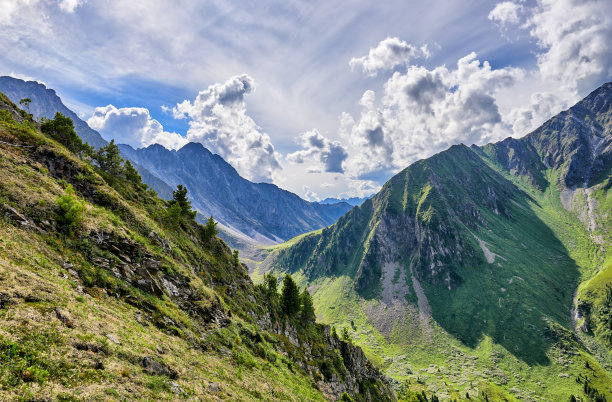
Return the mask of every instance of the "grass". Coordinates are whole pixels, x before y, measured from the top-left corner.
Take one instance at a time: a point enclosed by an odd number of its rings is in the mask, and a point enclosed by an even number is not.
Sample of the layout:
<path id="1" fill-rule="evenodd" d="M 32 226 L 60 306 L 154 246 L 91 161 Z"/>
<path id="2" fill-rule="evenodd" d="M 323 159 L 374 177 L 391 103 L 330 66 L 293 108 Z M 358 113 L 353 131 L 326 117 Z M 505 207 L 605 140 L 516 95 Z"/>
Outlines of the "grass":
<path id="1" fill-rule="evenodd" d="M 543 171 L 541 180 L 551 184 L 538 189 L 523 178 L 512 175 L 489 159 L 480 159 L 459 146 L 426 161 L 416 163 L 390 180 L 369 204 L 351 211 L 329 229 L 277 248 L 278 252 L 260 266 L 292 271 L 302 286 L 308 285 L 312 292 L 318 319 L 340 328 L 348 327 L 354 340 L 383 371 L 399 381 L 408 381 L 411 389 L 456 398 L 483 391 L 493 400 L 538 397 L 549 400 L 583 395 L 580 378 L 593 375 L 599 389 L 611 398 L 612 373 L 603 366 L 609 362 L 609 349 L 596 352 L 589 342 L 601 342 L 599 334 L 576 337 L 570 315 L 574 294 L 600 308 L 607 285 L 611 283 L 610 253 L 596 244 L 577 213 L 587 200 L 579 194 L 573 199 L 577 209 L 568 212 L 561 203 L 558 170 Z M 405 308 L 379 302 L 380 283 L 368 281 L 369 291 L 360 291 L 360 267 L 369 252 L 378 252 L 374 234 L 385 213 L 388 220 L 414 216 L 421 223 L 420 234 L 433 225 L 441 239 L 433 248 L 454 250 L 449 259 L 433 256 L 453 268 L 460 279 L 449 289 L 437 282 L 421 281 L 432 311 L 432 319 L 425 323 L 420 319 L 410 279 L 410 266 L 430 268 L 428 256 L 413 257 L 421 250 L 401 244 L 413 258 L 400 254 L 394 256 L 406 273 L 408 293 Z M 593 193 L 599 205 L 598 228 L 594 235 L 601 235 L 609 245 L 611 192 L 600 189 Z M 494 264 L 488 263 L 473 234 L 479 237 L 496 256 Z M 342 264 L 332 260 L 333 250 L 340 250 Z M 401 233 L 391 232 L 390 236 L 397 238 Z M 453 263 L 460 255 L 463 263 Z M 488 194 L 492 187 L 496 199 Z"/>
<path id="2" fill-rule="evenodd" d="M 3 141 L 33 145 L 33 149 L 0 146 L 0 203 L 13 207 L 41 230 L 21 225 L 18 218 L 9 218 L 0 213 L 0 373 L 0 399 L 115 400 L 200 399 L 321 401 L 325 399 L 308 374 L 299 368 L 306 357 L 304 351 L 291 345 L 284 335 L 263 331 L 254 322 L 264 311 L 257 288 L 252 284 L 244 267 L 235 263 L 229 248 L 217 238 L 203 244 L 194 222 L 183 222 L 176 227 L 169 227 L 162 221 L 165 203 L 144 187 L 116 180 L 106 181 L 96 170 L 35 130 L 33 123 L 20 124 L 0 116 L 0 136 Z M 171 297 L 169 291 L 160 296 L 144 291 L 96 262 L 99 257 L 108 261 L 110 268 L 123 269 L 121 253 L 129 253 L 132 269 L 145 258 L 159 260 L 160 270 L 150 272 L 159 280 L 169 281 L 187 293 L 187 297 Z M 57 201 L 71 185 L 83 207 L 72 233 L 56 232 L 59 208 Z M 146 374 L 141 362 L 148 355 L 176 372 L 176 378 Z M 131 246 L 117 252 L 107 246 L 109 240 L 95 241 L 101 229 L 111 239 L 118 239 Z M 67 172 L 61 179 L 52 175 L 45 163 L 51 159 L 61 161 Z M 227 316 L 227 324 L 221 325 L 206 316 L 212 311 Z M 158 243 L 157 238 L 168 239 L 170 250 Z M 320 334 L 311 331 L 307 335 L 316 339 Z M 323 349 L 322 360 L 332 349 Z"/>

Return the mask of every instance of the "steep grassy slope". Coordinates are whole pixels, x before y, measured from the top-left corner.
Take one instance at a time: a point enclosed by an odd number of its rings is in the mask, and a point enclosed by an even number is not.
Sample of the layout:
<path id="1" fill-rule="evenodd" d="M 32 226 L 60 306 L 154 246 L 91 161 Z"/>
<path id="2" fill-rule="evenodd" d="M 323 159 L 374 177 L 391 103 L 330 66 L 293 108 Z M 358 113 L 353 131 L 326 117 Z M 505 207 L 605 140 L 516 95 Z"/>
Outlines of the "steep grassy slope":
<path id="1" fill-rule="evenodd" d="M 481 394 L 532 399 L 568 398 L 570 394 L 583 395 L 585 377 L 611 399 L 612 369 L 609 340 L 610 284 L 610 170 L 612 166 L 611 85 L 606 84 L 570 110 L 548 121 L 542 128 L 520 140 L 510 139 L 481 148 L 459 145 L 426 160 L 416 162 L 391 179 L 378 194 L 319 233 L 308 234 L 288 247 L 277 247 L 257 270 L 289 271 L 314 290 L 318 316 L 325 322 L 350 328 L 356 340 L 385 371 L 399 380 L 407 379 L 416 390 L 427 389 L 445 397 Z M 586 330 L 575 332 L 574 323 Z"/>
<path id="2" fill-rule="evenodd" d="M 0 396 L 1 400 L 149 400 L 153 399 L 234 400 L 311 400 L 338 399 L 344 391 L 360 400 L 394 400 L 382 377 L 360 350 L 330 333 L 329 327 L 283 318 L 262 287 L 253 285 L 243 264 L 238 263 L 225 244 L 216 237 L 208 237 L 205 230 L 191 219 L 168 220 L 168 204 L 141 183 L 105 172 L 70 153 L 67 149 L 37 130 L 37 123 L 0 93 Z"/>

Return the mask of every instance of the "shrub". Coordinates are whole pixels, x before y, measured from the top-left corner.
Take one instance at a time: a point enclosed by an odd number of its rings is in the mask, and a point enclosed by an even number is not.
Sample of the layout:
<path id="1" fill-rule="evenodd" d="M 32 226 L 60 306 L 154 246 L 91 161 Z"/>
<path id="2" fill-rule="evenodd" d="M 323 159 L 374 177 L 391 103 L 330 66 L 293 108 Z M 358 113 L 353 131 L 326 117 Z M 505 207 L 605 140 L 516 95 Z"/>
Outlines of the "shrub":
<path id="1" fill-rule="evenodd" d="M 56 202 L 60 210 L 58 214 L 57 220 L 64 231 L 73 236 L 81 229 L 84 218 L 85 204 L 83 200 L 79 200 L 75 193 L 72 185 L 68 185 L 63 196 L 58 196 Z"/>

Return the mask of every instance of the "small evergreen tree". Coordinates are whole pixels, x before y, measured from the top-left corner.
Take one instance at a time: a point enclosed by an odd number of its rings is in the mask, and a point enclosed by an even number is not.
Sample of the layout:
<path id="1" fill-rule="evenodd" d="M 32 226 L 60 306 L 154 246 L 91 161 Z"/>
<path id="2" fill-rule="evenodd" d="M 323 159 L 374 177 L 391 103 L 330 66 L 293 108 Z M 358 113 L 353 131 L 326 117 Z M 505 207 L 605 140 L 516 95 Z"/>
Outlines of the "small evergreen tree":
<path id="1" fill-rule="evenodd" d="M 295 316 L 299 313 L 300 309 L 301 300 L 300 299 L 300 293 L 298 288 L 291 276 L 287 274 L 283 281 L 283 286 L 281 298 L 281 308 L 283 313 L 290 318 Z"/>
<path id="2" fill-rule="evenodd" d="M 235 265 L 239 265 L 240 264 L 239 257 L 239 252 L 238 250 L 234 250 L 233 253 L 233 261 Z"/>
<path id="3" fill-rule="evenodd" d="M 85 205 L 84 201 L 78 198 L 71 184 L 69 184 L 65 190 L 65 195 L 57 197 L 56 202 L 60 211 L 57 219 L 59 224 L 70 236 L 74 236 L 82 227 L 82 224 L 84 219 Z"/>
<path id="4" fill-rule="evenodd" d="M 191 220 L 195 218 L 197 212 L 191 209 L 191 202 L 188 200 L 187 195 L 188 189 L 184 186 L 179 184 L 176 190 L 173 191 L 173 200 L 169 201 L 169 205 L 177 204 L 180 208 L 182 216 L 186 217 Z"/>
<path id="5" fill-rule="evenodd" d="M 214 220 L 212 216 L 210 216 L 206 223 L 202 228 L 201 231 L 202 235 L 202 239 L 206 242 L 210 241 L 218 232 L 216 228 L 217 223 Z"/>
<path id="6" fill-rule="evenodd" d="M 80 156 L 91 155 L 93 152 L 93 148 L 86 143 L 84 144 L 79 136 L 75 133 L 73 121 L 69 118 L 58 112 L 57 112 L 52 120 L 46 120 L 41 123 L 41 131 L 62 144 L 72 152 Z"/>
<path id="7" fill-rule="evenodd" d="M 180 222 L 181 218 L 181 209 L 179 205 L 175 203 L 176 204 L 170 204 L 167 209 L 165 214 L 164 219 L 168 225 L 173 227 L 177 227 Z"/>
<path id="8" fill-rule="evenodd" d="M 124 169 L 124 173 L 126 180 L 132 183 L 137 185 L 142 183 L 142 179 L 138 172 L 129 160 L 125 160 Z"/>
<path id="9" fill-rule="evenodd" d="M 264 274 L 264 289 L 266 298 L 271 305 L 275 306 L 278 300 L 278 279 L 274 275 L 270 274 Z"/>
<path id="10" fill-rule="evenodd" d="M 302 302 L 301 314 L 302 324 L 307 325 L 316 322 L 316 317 L 313 303 L 312 298 L 306 287 L 305 287 L 303 291 L 301 296 Z"/>
<path id="11" fill-rule="evenodd" d="M 342 331 L 342 340 L 348 343 L 352 343 L 352 340 L 347 328 L 348 327 L 344 327 Z"/>
<path id="12" fill-rule="evenodd" d="M 94 154 L 94 158 L 97 162 L 100 169 L 109 174 L 113 176 L 117 177 L 121 176 L 124 172 L 123 163 L 123 159 L 120 154 L 120 151 L 118 147 L 115 143 L 113 138 L 110 143 L 105 146 L 101 148 Z"/>

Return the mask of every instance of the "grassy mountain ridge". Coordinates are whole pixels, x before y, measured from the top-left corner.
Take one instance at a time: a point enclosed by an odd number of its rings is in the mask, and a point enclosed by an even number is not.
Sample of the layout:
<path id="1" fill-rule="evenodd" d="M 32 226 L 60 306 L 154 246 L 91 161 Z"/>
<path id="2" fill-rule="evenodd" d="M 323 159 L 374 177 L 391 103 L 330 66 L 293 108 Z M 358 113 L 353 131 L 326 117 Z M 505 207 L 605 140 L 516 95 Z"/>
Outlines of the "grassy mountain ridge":
<path id="1" fill-rule="evenodd" d="M 509 139 L 482 147 L 455 146 L 428 159 L 414 163 L 387 182 L 379 193 L 318 234 L 306 235 L 289 247 L 278 247 L 258 269 L 258 274 L 268 270 L 292 272 L 313 290 L 318 316 L 325 322 L 350 327 L 358 342 L 379 365 L 397 380 L 408 380 L 413 388 L 439 392 L 449 398 L 485 390 L 526 399 L 567 397 L 580 394 L 587 366 L 597 371 L 598 385 L 610 397 L 612 379 L 610 347 L 607 341 L 610 311 L 607 288 L 610 284 L 610 180 L 612 132 L 610 124 L 612 84 L 606 84 L 569 110 L 549 120 L 541 128 L 521 139 Z M 448 349 L 474 356 L 475 369 L 469 369 Z M 431 364 L 444 370 L 429 370 Z"/>
<path id="2" fill-rule="evenodd" d="M 0 400 L 124 400 L 128 399 L 255 400 L 312 400 L 339 399 L 344 392 L 359 400 L 394 400 L 386 382 L 358 348 L 338 339 L 326 326 L 283 318 L 262 287 L 253 285 L 246 271 L 224 243 L 190 218 L 170 219 L 170 205 L 140 182 L 124 174 L 112 174 L 78 157 L 39 130 L 38 123 L 0 94 L 0 224 Z"/>

